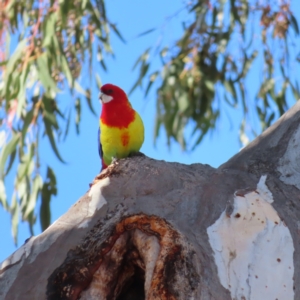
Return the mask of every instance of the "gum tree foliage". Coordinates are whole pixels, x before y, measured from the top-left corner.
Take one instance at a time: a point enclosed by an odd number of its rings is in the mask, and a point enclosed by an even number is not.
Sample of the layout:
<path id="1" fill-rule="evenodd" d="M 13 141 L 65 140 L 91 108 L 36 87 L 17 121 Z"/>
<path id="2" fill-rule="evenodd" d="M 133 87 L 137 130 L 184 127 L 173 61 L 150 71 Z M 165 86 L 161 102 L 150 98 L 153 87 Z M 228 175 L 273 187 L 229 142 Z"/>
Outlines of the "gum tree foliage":
<path id="1" fill-rule="evenodd" d="M 288 108 L 287 98 L 290 93 L 297 100 L 300 92 L 295 70 L 299 61 L 294 44 L 299 34 L 298 24 L 290 8 L 290 1 L 278 1 L 218 0 L 212 1 L 197 0 L 183 2 L 183 9 L 189 10 L 188 19 L 183 24 L 184 34 L 172 45 L 162 45 L 149 47 L 138 59 L 134 67 L 139 69 L 139 76 L 133 86 L 132 90 L 143 84 L 146 96 L 152 87 L 157 91 L 157 107 L 155 137 L 159 134 L 160 128 L 164 128 L 169 142 L 173 139 L 182 145 L 183 149 L 194 149 L 207 133 L 215 129 L 216 123 L 225 106 L 242 107 L 244 117 L 241 123 L 241 138 L 245 135 L 246 124 L 252 121 L 249 116 L 250 109 L 259 118 L 263 129 L 270 125 L 274 119 Z M 58 150 L 57 141 L 66 137 L 71 123 L 79 130 L 81 104 L 88 105 L 92 113 L 90 86 L 82 87 L 78 81 L 79 75 L 86 71 L 81 68 L 88 62 L 90 78 L 95 76 L 92 66 L 93 59 L 97 55 L 102 67 L 106 69 L 101 53 L 112 53 L 108 34 L 113 31 L 122 39 L 115 25 L 106 18 L 104 0 L 69 1 L 65 0 L 55 1 L 44 0 L 18 1 L 8 0 L 0 2 L 0 98 L 2 109 L 0 114 L 2 130 L 0 134 L 1 149 L 0 160 L 0 201 L 3 207 L 11 213 L 13 233 L 16 239 L 19 216 L 30 224 L 31 231 L 36 219 L 36 203 L 41 200 L 40 219 L 43 230 L 51 223 L 49 205 L 52 195 L 56 195 L 56 181 L 54 169 L 47 165 L 45 174 L 41 174 L 40 155 L 38 146 L 41 138 L 48 138 L 56 156 L 63 162 Z M 255 60 L 260 60 L 256 75 L 260 78 L 260 84 L 253 99 L 249 98 L 247 76 Z M 4 181 L 15 160 L 17 164 L 12 200 L 7 200 Z M 159 55 L 162 63 L 162 69 L 152 71 L 151 62 L 154 55 Z M 59 91 L 68 91 L 71 95 L 68 106 L 58 100 Z"/>
<path id="2" fill-rule="evenodd" d="M 173 45 L 161 45 L 148 48 L 138 59 L 135 66 L 139 68 L 139 76 L 133 87 L 133 90 L 144 82 L 146 96 L 151 88 L 156 87 L 157 97 L 157 104 L 155 138 L 157 138 L 161 127 L 165 129 L 169 143 L 172 139 L 181 144 L 184 149 L 194 149 L 208 132 L 214 129 L 219 118 L 227 105 L 234 108 L 242 107 L 243 117 L 240 126 L 240 134 L 241 142 L 248 141 L 247 136 L 257 135 L 252 130 L 247 133 L 248 128 L 254 128 L 253 124 L 259 118 L 261 125 L 261 130 L 267 128 L 273 120 L 283 114 L 288 108 L 287 97 L 290 93 L 295 100 L 299 100 L 299 65 L 300 57 L 295 43 L 299 35 L 299 27 L 297 21 L 290 8 L 290 0 L 271 1 L 227 0 L 197 0 L 188 2 L 186 8 L 189 12 L 189 19 L 183 23 L 184 33 Z M 257 90 L 253 91 L 253 85 L 247 76 L 255 60 L 259 64 L 252 78 L 259 78 L 260 85 Z M 150 73 L 153 55 L 159 55 L 163 65 L 162 70 L 156 70 Z M 255 94 L 255 98 L 250 98 L 249 87 Z"/>
<path id="3" fill-rule="evenodd" d="M 78 81 L 79 76 L 83 72 L 82 65 L 88 61 L 90 77 L 94 76 L 92 64 L 95 51 L 104 69 L 105 65 L 101 58 L 102 52 L 112 53 L 109 38 L 109 32 L 114 31 L 120 36 L 114 24 L 110 23 L 106 16 L 104 0 L 96 0 L 71 1 L 65 0 L 33 0 L 25 1 L 7 0 L 0 2 L 0 78 L 1 130 L 0 181 L 0 204 L 11 213 L 13 234 L 16 241 L 19 218 L 29 223 L 31 234 L 33 225 L 36 221 L 36 206 L 39 198 L 41 202 L 40 213 L 41 226 L 44 231 L 50 223 L 50 198 L 57 193 L 55 171 L 49 166 L 40 166 L 40 159 L 39 144 L 42 137 L 49 139 L 52 148 L 59 161 L 64 162 L 58 150 L 57 141 L 65 138 L 68 134 L 70 123 L 74 122 L 78 133 L 79 128 L 82 100 L 95 113 L 91 104 L 91 94 L 89 86 L 83 88 Z M 17 170 L 15 174 L 14 189 L 10 203 L 7 199 L 4 182 L 15 160 L 17 164 Z M 58 96 L 61 91 L 69 93 L 73 97 L 66 97 L 64 102 L 58 100 Z M 47 172 L 42 175 L 42 167 Z"/>

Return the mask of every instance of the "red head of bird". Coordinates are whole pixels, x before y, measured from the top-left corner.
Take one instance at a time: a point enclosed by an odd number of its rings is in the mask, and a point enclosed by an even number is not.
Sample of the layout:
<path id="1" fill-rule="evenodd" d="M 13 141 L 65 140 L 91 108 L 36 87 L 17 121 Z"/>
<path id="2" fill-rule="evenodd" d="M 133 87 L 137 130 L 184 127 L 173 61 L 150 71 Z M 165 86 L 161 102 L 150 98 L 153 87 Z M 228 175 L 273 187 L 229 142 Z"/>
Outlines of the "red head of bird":
<path id="1" fill-rule="evenodd" d="M 106 84 L 102 86 L 100 90 L 101 91 L 100 98 L 101 101 L 103 105 L 109 104 L 110 106 L 115 105 L 123 105 L 127 103 L 128 101 L 126 93 L 119 87 L 115 85 L 111 84 Z"/>
<path id="2" fill-rule="evenodd" d="M 111 84 L 106 84 L 101 87 L 100 91 L 101 91 L 100 99 L 102 103 L 102 112 L 100 117 L 103 123 L 109 126 L 117 127 L 121 128 L 126 127 L 134 120 L 134 110 L 133 110 L 125 92 L 119 87 L 115 85 Z"/>

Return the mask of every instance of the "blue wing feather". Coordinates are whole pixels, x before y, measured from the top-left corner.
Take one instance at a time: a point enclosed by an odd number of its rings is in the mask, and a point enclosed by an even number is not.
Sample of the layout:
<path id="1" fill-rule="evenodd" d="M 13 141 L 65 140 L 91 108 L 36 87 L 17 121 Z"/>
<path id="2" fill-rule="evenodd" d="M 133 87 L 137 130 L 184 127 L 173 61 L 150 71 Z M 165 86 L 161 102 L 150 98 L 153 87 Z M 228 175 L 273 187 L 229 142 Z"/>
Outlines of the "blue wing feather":
<path id="1" fill-rule="evenodd" d="M 104 161 L 103 155 L 103 151 L 100 137 L 101 133 L 100 127 L 99 126 L 98 133 L 98 152 L 100 157 L 101 163 L 101 168 L 100 173 L 103 169 L 107 168 L 107 166 Z"/>
<path id="2" fill-rule="evenodd" d="M 107 167 L 107 166 L 104 161 L 103 156 L 103 150 L 100 137 L 101 133 L 100 127 L 99 126 L 98 133 L 98 151 L 102 166 L 101 165 L 101 169 L 100 172 Z"/>
<path id="3" fill-rule="evenodd" d="M 102 160 L 103 156 L 102 144 L 101 143 L 100 138 L 101 130 L 100 132 L 100 128 L 99 126 L 98 133 L 98 151 L 100 159 Z"/>

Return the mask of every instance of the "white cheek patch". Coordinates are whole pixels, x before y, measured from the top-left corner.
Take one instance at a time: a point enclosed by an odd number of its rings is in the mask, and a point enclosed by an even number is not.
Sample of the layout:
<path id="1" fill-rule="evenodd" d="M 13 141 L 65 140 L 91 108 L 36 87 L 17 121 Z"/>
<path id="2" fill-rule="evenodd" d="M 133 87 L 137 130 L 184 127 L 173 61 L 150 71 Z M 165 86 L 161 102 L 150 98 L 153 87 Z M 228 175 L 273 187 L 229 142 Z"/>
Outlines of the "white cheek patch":
<path id="1" fill-rule="evenodd" d="M 113 100 L 113 97 L 105 94 L 101 94 L 100 99 L 101 99 L 103 103 L 107 103 Z"/>

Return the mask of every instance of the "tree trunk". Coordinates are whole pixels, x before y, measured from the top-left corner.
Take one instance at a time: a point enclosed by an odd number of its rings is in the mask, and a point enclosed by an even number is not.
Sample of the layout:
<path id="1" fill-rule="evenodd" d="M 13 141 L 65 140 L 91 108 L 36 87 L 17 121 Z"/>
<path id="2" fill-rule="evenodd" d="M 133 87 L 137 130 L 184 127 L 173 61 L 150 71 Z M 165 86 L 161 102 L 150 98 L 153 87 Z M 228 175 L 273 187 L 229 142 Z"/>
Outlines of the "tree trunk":
<path id="1" fill-rule="evenodd" d="M 100 174 L 95 180 L 89 191 L 60 218 L 39 236 L 33 237 L 5 261 L 0 272 L 0 299 L 149 299 L 212 299 L 279 300 L 300 299 L 299 283 L 300 257 L 300 192 L 300 101 L 276 123 L 234 157 L 217 169 L 201 164 L 185 165 L 154 160 L 146 157 L 135 157 L 118 161 Z"/>

